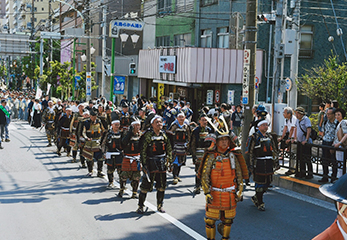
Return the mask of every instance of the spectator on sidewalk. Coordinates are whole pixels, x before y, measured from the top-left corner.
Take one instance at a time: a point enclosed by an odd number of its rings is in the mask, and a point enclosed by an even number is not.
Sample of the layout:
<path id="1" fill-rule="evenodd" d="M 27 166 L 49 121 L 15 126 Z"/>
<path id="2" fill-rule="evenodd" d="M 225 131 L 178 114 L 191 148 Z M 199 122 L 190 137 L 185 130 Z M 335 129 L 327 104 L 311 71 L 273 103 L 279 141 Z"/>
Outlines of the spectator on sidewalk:
<path id="1" fill-rule="evenodd" d="M 319 191 L 324 195 L 333 200 L 334 200 L 337 211 L 337 218 L 332 225 L 313 239 L 314 240 L 340 240 L 347 239 L 347 193 L 346 188 L 347 190 L 347 175 L 345 175 L 333 184 L 327 184 L 320 186 Z"/>
<path id="2" fill-rule="evenodd" d="M 337 108 L 335 111 L 335 116 L 336 120 L 340 123 L 337 126 L 335 133 L 335 139 L 334 137 L 333 147 L 338 148 L 346 147 L 341 145 L 346 142 L 347 138 L 347 120 L 344 120 L 346 114 L 345 110 L 341 109 L 342 108 Z M 343 165 L 344 157 L 344 152 L 342 151 L 336 151 L 336 161 L 341 162 L 341 166 Z M 342 176 L 343 175 L 341 167 L 338 171 L 337 176 L 338 178 Z"/>
<path id="3" fill-rule="evenodd" d="M 325 111 L 324 112 L 325 105 L 326 104 L 322 103 L 319 105 L 319 109 L 320 111 L 318 115 L 318 127 L 319 133 L 322 137 L 323 132 L 322 134 L 322 125 L 324 121 Z"/>
<path id="4" fill-rule="evenodd" d="M 232 113 L 231 118 L 231 130 L 233 130 L 236 136 L 240 136 L 239 135 L 241 131 L 241 122 L 243 118 L 242 108 L 239 104 L 236 108 L 236 111 Z"/>
<path id="5" fill-rule="evenodd" d="M 330 107 L 327 112 L 327 121 L 324 121 L 322 125 L 323 140 L 322 145 L 325 146 L 332 146 L 335 136 L 335 131 L 337 126 L 339 122 L 335 119 L 335 109 L 331 107 Z M 330 151 L 329 149 L 323 148 L 322 160 L 323 170 L 323 178 L 318 181 L 319 182 L 324 183 L 328 182 L 329 176 L 328 177 L 329 172 L 328 168 L 331 162 L 333 165 L 331 178 L 331 182 L 334 182 L 336 180 L 337 172 L 337 165 L 335 157 Z"/>
<path id="6" fill-rule="evenodd" d="M 312 139 L 310 138 L 311 128 L 311 122 L 309 118 L 305 114 L 305 110 L 302 106 L 295 109 L 297 120 L 296 125 L 296 129 L 294 139 L 294 141 L 297 141 L 297 165 L 298 171 L 295 176 L 300 178 L 313 179 L 313 171 L 311 159 L 311 150 L 310 146 L 307 146 L 307 143 L 312 144 Z"/>
<path id="7" fill-rule="evenodd" d="M 327 121 L 327 115 L 326 115 L 329 108 L 332 107 L 331 100 L 327 100 L 325 104 L 325 114 L 323 118 L 323 121 Z"/>
<path id="8" fill-rule="evenodd" d="M 293 115 L 293 109 L 289 107 L 285 107 L 287 108 L 284 108 L 283 115 L 285 119 L 285 123 L 282 135 L 277 141 L 281 143 L 279 148 L 284 149 L 289 148 L 290 153 L 291 151 L 291 156 L 289 162 L 289 170 L 284 174 L 288 175 L 295 174 L 296 164 L 295 165 L 295 160 L 293 156 L 297 151 L 297 145 L 295 144 L 289 144 L 292 139 L 294 138 L 297 118 Z"/>

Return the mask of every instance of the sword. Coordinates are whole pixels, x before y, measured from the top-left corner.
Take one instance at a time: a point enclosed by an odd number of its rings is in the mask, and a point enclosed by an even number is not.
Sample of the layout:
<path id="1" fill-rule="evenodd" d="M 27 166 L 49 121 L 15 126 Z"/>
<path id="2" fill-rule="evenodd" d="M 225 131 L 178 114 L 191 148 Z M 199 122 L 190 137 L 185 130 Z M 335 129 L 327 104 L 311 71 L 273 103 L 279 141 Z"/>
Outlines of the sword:
<path id="1" fill-rule="evenodd" d="M 148 182 L 151 182 L 150 178 L 149 178 L 147 166 L 146 167 L 143 163 L 142 166 L 142 168 L 143 172 L 146 177 Z"/>

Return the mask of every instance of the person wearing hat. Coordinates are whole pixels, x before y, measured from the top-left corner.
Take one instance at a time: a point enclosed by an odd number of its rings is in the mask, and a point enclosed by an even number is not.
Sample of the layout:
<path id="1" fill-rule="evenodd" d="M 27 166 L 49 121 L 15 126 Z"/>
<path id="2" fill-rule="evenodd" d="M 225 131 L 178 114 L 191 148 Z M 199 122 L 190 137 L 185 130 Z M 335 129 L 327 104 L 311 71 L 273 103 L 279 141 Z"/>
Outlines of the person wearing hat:
<path id="1" fill-rule="evenodd" d="M 170 142 L 167 136 L 163 130 L 162 131 L 163 126 L 162 117 L 156 114 L 151 120 L 151 124 L 152 128 L 144 134 L 144 138 L 143 143 L 141 150 L 140 158 L 143 172 L 144 172 L 140 189 L 139 199 L 137 213 L 141 214 L 144 213 L 144 203 L 146 199 L 147 193 L 152 191 L 154 183 L 157 190 L 157 208 L 159 212 L 165 212 L 163 208 L 163 202 L 165 193 L 166 183 L 166 178 L 167 164 L 172 163 L 172 150 Z"/>
<path id="2" fill-rule="evenodd" d="M 272 135 L 267 132 L 268 128 L 268 123 L 265 119 L 257 123 L 258 131 L 251 136 L 249 140 L 249 146 L 248 151 L 250 158 L 250 164 L 249 168 L 253 175 L 253 179 L 255 183 L 255 195 L 251 199 L 255 206 L 261 211 L 265 211 L 265 205 L 263 200 L 263 196 L 273 179 L 274 172 L 278 166 L 278 147 Z"/>
<path id="3" fill-rule="evenodd" d="M 67 154 L 68 158 L 70 155 L 71 147 L 69 146 L 70 130 L 70 126 L 72 119 L 72 109 L 68 107 L 68 108 L 65 109 L 65 113 L 63 113 L 61 117 L 58 121 L 58 136 L 57 153 L 60 157 L 61 155 L 61 148 L 63 147 L 67 150 Z"/>
<path id="4" fill-rule="evenodd" d="M 263 105 L 259 105 L 256 110 L 257 120 L 256 120 L 253 122 L 249 132 L 249 136 L 251 136 L 256 132 L 258 131 L 258 124 L 261 120 L 262 121 L 267 118 L 268 113 L 266 109 Z"/>
<path id="5" fill-rule="evenodd" d="M 139 184 L 139 181 L 141 177 L 140 154 L 141 149 L 140 147 L 140 143 L 141 131 L 140 133 L 141 124 L 138 119 L 133 119 L 129 130 L 126 135 L 122 139 L 122 147 L 124 151 L 124 157 L 122 163 L 120 178 L 120 189 L 118 197 L 122 197 L 123 196 L 127 179 L 131 180 L 131 184 L 133 193 L 131 198 L 137 198 L 137 192 Z"/>
<path id="6" fill-rule="evenodd" d="M 107 115 L 105 111 L 104 106 L 101 104 L 99 104 L 98 109 L 97 117 L 99 118 L 103 125 L 104 129 L 107 129 L 105 130 L 109 129 L 110 126 L 108 124 Z"/>
<path id="7" fill-rule="evenodd" d="M 191 146 L 191 150 L 193 162 L 195 166 L 195 170 L 196 174 L 197 174 L 203 157 L 205 152 L 205 148 L 208 147 L 208 142 L 204 142 L 207 135 L 213 132 L 211 128 L 208 126 L 207 117 L 205 114 L 201 114 L 199 118 L 199 126 L 196 127 L 192 132 L 190 146 Z M 196 194 L 200 194 L 201 182 L 197 175 L 195 177 L 195 188 L 194 193 Z"/>
<path id="8" fill-rule="evenodd" d="M 228 129 L 220 129 L 213 125 L 212 125 L 215 130 L 215 134 L 211 134 L 206 137 L 205 141 L 212 141 L 211 146 L 206 151 L 197 175 L 201 180 L 202 188 L 204 192 L 206 200 L 205 225 L 207 239 L 215 239 L 216 231 L 215 221 L 221 220 L 222 222 L 217 225 L 218 232 L 222 235 L 222 239 L 229 239 L 231 228 L 231 226 L 236 215 L 236 207 L 238 201 L 242 201 L 243 179 L 248 179 L 248 173 L 247 166 L 241 152 L 239 150 L 235 150 L 236 145 L 230 136 Z"/>
<path id="9" fill-rule="evenodd" d="M 347 190 L 346 192 L 347 186 L 347 173 L 338 180 L 333 184 L 326 184 L 319 187 L 320 192 L 327 197 L 335 201 L 335 205 L 337 210 L 337 218 L 331 226 L 317 236 L 312 239 L 315 240 L 347 240 Z"/>
<path id="10" fill-rule="evenodd" d="M 53 103 L 52 101 L 48 101 L 48 106 L 43 112 L 42 118 L 43 122 L 45 125 L 45 129 L 48 142 L 47 148 L 48 147 L 52 146 L 52 137 L 54 141 L 54 127 L 55 129 L 54 123 L 55 117 L 55 113 L 53 109 Z"/>
<path id="11" fill-rule="evenodd" d="M 83 119 L 84 105 L 82 104 L 78 104 L 77 108 L 79 112 L 75 112 L 73 115 L 70 125 L 70 139 L 69 144 L 72 149 L 72 158 L 73 156 L 72 163 L 77 162 L 77 160 L 76 160 L 78 148 L 79 148 L 78 141 L 79 140 L 77 135 L 78 125 Z"/>
<path id="12" fill-rule="evenodd" d="M 311 153 L 311 148 L 305 144 L 312 143 L 312 139 L 310 138 L 311 130 L 311 122 L 309 118 L 305 114 L 305 110 L 302 106 L 295 109 L 297 119 L 296 124 L 296 130 L 294 135 L 294 139 L 297 143 L 297 161 L 298 171 L 295 176 L 300 178 L 313 179 L 313 172 L 312 163 L 310 159 Z M 307 170 L 306 168 L 307 165 Z"/>
<path id="13" fill-rule="evenodd" d="M 90 111 L 90 118 L 85 121 L 83 125 L 82 136 L 86 142 L 83 149 L 82 155 L 87 161 L 88 172 L 87 176 L 92 176 L 93 174 L 94 158 L 97 162 L 97 177 L 103 177 L 106 175 L 102 172 L 103 166 L 103 154 L 101 150 L 101 140 L 104 133 L 104 129 L 102 123 L 97 117 L 96 111 Z"/>
<path id="14" fill-rule="evenodd" d="M 113 190 L 114 186 L 114 173 L 116 169 L 120 180 L 121 171 L 121 167 L 123 158 L 122 146 L 121 145 L 122 136 L 120 130 L 120 121 L 117 119 L 111 122 L 111 127 L 107 133 L 105 140 L 106 141 L 104 145 L 105 147 L 104 151 L 105 153 L 105 162 L 107 166 L 107 176 L 109 181 L 108 188 Z"/>
<path id="15" fill-rule="evenodd" d="M 182 180 L 179 177 L 181 166 L 185 165 L 187 153 L 187 149 L 190 149 L 189 145 L 191 136 L 191 131 L 189 126 L 186 121 L 185 114 L 181 111 L 177 116 L 177 118 L 171 125 L 167 132 L 169 135 L 170 141 L 173 148 L 173 179 L 174 177 L 173 184 L 176 184 Z"/>
<path id="16" fill-rule="evenodd" d="M 128 129 L 129 131 L 130 123 L 131 123 L 129 111 L 129 104 L 128 106 L 127 102 L 123 102 L 121 106 L 122 106 L 122 110 L 119 114 L 119 118 L 121 126 L 121 131 L 125 137 L 125 134 L 126 136 Z"/>

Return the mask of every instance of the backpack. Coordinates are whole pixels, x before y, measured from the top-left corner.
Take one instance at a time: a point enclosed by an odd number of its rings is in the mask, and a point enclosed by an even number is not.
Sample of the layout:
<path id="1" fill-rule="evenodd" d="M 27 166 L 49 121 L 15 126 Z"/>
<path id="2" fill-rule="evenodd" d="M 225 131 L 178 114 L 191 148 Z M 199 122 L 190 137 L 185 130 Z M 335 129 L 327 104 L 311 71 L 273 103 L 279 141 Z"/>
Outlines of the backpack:
<path id="1" fill-rule="evenodd" d="M 311 129 L 310 137 L 313 141 L 317 139 L 318 134 L 317 131 L 312 128 Z M 300 123 L 302 121 L 299 121 L 299 126 L 301 130 L 304 134 L 306 136 L 307 136 L 307 132 L 302 129 Z"/>

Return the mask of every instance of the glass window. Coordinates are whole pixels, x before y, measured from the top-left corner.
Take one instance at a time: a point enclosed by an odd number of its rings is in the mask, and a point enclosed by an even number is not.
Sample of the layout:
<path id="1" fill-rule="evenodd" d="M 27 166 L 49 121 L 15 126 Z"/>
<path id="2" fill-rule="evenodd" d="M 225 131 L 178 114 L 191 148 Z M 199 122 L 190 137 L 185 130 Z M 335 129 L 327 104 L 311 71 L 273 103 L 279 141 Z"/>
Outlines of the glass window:
<path id="1" fill-rule="evenodd" d="M 200 5 L 203 6 L 209 5 L 213 4 L 218 3 L 218 0 L 201 0 Z"/>
<path id="2" fill-rule="evenodd" d="M 179 46 L 183 47 L 188 45 L 189 47 L 191 44 L 191 33 L 186 33 L 188 34 L 183 34 L 175 35 L 174 38 L 174 46 Z"/>
<path id="3" fill-rule="evenodd" d="M 313 26 L 306 25 L 301 27 L 301 35 L 300 48 L 299 57 L 306 58 L 312 58 L 313 56 Z"/>
<path id="4" fill-rule="evenodd" d="M 158 0 L 158 5 L 157 3 L 158 9 L 158 14 L 161 14 L 170 13 L 171 11 L 172 0 Z"/>
<path id="5" fill-rule="evenodd" d="M 156 37 L 156 45 L 157 47 L 164 46 L 170 46 L 170 36 L 163 36 L 161 37 Z"/>
<path id="6" fill-rule="evenodd" d="M 207 30 L 203 30 L 202 32 L 201 39 L 201 47 L 211 48 L 212 46 L 212 30 L 208 29 Z"/>
<path id="7" fill-rule="evenodd" d="M 228 27 L 224 27 L 222 28 L 218 28 L 218 32 L 217 36 L 218 46 L 216 47 L 221 48 L 229 48 L 229 31 Z"/>

